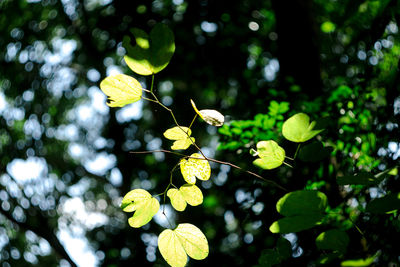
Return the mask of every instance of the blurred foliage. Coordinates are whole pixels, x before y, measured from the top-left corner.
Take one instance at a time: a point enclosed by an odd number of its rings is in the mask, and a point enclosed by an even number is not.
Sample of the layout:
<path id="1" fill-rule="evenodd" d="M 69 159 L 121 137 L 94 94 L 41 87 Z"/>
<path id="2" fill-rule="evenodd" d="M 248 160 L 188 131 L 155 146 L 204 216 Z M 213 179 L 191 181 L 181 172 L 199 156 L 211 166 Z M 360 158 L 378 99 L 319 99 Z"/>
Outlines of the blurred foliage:
<path id="1" fill-rule="evenodd" d="M 158 22 L 167 23 L 175 35 L 176 50 L 168 67 L 157 75 L 155 87 L 162 103 L 172 108 L 182 125 L 189 125 L 194 114 L 189 99 L 193 99 L 198 106 L 216 109 L 227 115 L 228 124 L 216 132 L 214 127 L 196 123 L 192 129 L 198 143 L 210 155 L 259 173 L 293 191 L 307 189 L 319 190 L 327 196 L 328 204 L 322 224 L 307 230 L 288 235 L 272 234 L 267 228 L 281 218 L 274 205 L 286 193 L 270 185 L 229 167 L 212 164 L 213 174 L 210 180 L 201 183 L 204 199 L 202 207 L 187 207 L 187 212 L 175 215 L 176 222 L 191 222 L 204 232 L 209 242 L 210 255 L 202 262 L 190 261 L 189 265 L 252 266 L 274 263 L 289 266 L 300 266 L 326 264 L 349 266 L 373 264 L 377 266 L 399 266 L 398 235 L 400 228 L 398 209 L 399 177 L 397 172 L 383 176 L 374 184 L 338 185 L 335 178 L 367 172 L 375 176 L 398 165 L 399 149 L 400 80 L 399 69 L 400 46 L 399 38 L 400 2 L 395 0 L 373 1 L 296 0 L 289 5 L 278 0 L 257 1 L 251 0 L 226 3 L 210 0 L 186 1 L 182 0 L 126 1 L 91 0 L 1 0 L 0 6 L 0 261 L 2 266 L 57 266 L 93 264 L 104 266 L 165 266 L 157 247 L 156 233 L 163 231 L 162 221 L 153 221 L 142 229 L 129 228 L 127 216 L 119 207 L 123 196 L 132 189 L 143 188 L 152 192 L 161 192 L 169 180 L 170 169 L 179 159 L 167 154 L 132 155 L 128 152 L 167 148 L 171 142 L 162 138 L 162 133 L 173 125 L 170 115 L 151 103 L 139 102 L 118 110 L 111 110 L 105 104 L 106 98 L 99 90 L 99 81 L 112 73 L 132 74 L 123 60 L 125 53 L 121 43 L 132 27 L 149 30 Z M 285 165 L 273 170 L 255 170 L 249 150 L 259 141 L 273 139 L 285 148 L 287 157 L 294 156 L 298 146 L 283 139 L 281 129 L 284 120 L 299 112 L 307 113 L 313 120 L 329 116 L 325 129 L 316 139 L 334 151 L 319 162 L 295 161 L 292 168 Z M 346 252 L 318 250 L 314 241 L 321 234 L 332 229 L 343 231 L 350 237 Z M 133 75 L 146 89 L 152 80 Z M 279 243 L 282 238 L 289 239 L 293 253 Z M 80 247 L 78 240 L 87 241 L 90 247 Z M 299 153 L 309 144 L 311 140 L 301 145 Z M 381 212 L 387 204 L 391 208 Z"/>

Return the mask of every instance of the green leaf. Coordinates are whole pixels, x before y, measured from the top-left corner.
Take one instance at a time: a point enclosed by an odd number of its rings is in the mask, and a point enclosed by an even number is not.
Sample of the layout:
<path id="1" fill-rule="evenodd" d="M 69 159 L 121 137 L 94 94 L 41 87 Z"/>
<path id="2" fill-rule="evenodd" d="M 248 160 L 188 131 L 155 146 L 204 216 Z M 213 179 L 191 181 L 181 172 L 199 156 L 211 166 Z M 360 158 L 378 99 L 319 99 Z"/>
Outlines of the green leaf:
<path id="1" fill-rule="evenodd" d="M 336 229 L 332 229 L 327 231 L 320 234 L 316 239 L 316 245 L 319 249 L 324 250 L 324 249 L 329 250 L 338 251 L 342 253 L 345 253 L 349 242 L 349 238 L 346 232 Z"/>
<path id="2" fill-rule="evenodd" d="M 279 167 L 283 162 L 285 158 L 285 150 L 281 147 L 274 141 L 272 140 L 268 140 L 270 141 L 261 141 L 257 143 L 257 153 L 260 158 L 253 161 L 253 164 L 261 168 L 266 169 L 271 169 Z"/>
<path id="3" fill-rule="evenodd" d="M 129 36 L 125 36 L 123 42 L 123 47 L 127 50 L 127 54 L 124 58 L 130 69 L 136 73 L 142 75 L 151 75 L 159 72 L 167 66 L 173 55 L 175 50 L 174 36 L 172 31 L 165 24 L 156 24 L 150 33 L 150 36 L 142 30 L 135 28 L 130 30 L 136 41 L 136 46 L 131 46 L 131 39 Z"/>
<path id="4" fill-rule="evenodd" d="M 369 172 L 360 172 L 360 173 L 353 175 L 338 176 L 336 181 L 338 185 L 346 185 L 350 184 L 357 185 L 372 185 L 376 183 L 377 181 L 376 177 L 372 174 Z"/>
<path id="5" fill-rule="evenodd" d="M 178 211 L 182 211 L 185 210 L 187 204 L 194 206 L 200 205 L 203 201 L 203 195 L 201 191 L 196 185 L 190 184 L 186 184 L 177 189 L 169 189 L 166 195 L 170 198 L 172 206 Z"/>
<path id="6" fill-rule="evenodd" d="M 370 266 L 375 260 L 377 256 L 377 253 L 376 255 L 369 257 L 365 259 L 360 259 L 350 260 L 342 261 L 341 264 L 342 267 L 361 267 Z"/>
<path id="7" fill-rule="evenodd" d="M 299 143 L 308 141 L 322 131 L 324 129 L 315 129 L 316 122 L 314 121 L 310 123 L 310 119 L 309 116 L 303 113 L 299 113 L 294 115 L 284 122 L 282 129 L 282 133 L 284 137 L 288 140 Z"/>
<path id="8" fill-rule="evenodd" d="M 196 177 L 201 180 L 207 180 L 210 178 L 211 172 L 211 168 L 209 162 L 205 160 L 203 156 L 197 153 L 193 153 L 187 160 L 183 158 L 180 162 L 180 166 L 181 172 L 185 181 L 190 184 L 195 184 L 196 180 Z"/>
<path id="9" fill-rule="evenodd" d="M 207 123 L 213 126 L 215 126 L 219 127 L 223 125 L 225 120 L 223 115 L 219 112 L 215 110 L 204 109 L 199 111 L 196 106 L 193 100 L 190 100 L 193 107 L 196 113 Z"/>
<path id="10" fill-rule="evenodd" d="M 370 202 L 368 203 L 366 207 L 366 211 L 369 212 L 376 214 L 381 214 L 388 213 L 392 211 L 400 209 L 400 193 L 391 193 L 381 198 L 374 199 Z"/>
<path id="11" fill-rule="evenodd" d="M 121 74 L 116 75 L 110 76 L 106 78 L 100 83 L 100 87 L 103 92 L 108 96 L 110 102 L 106 104 L 111 107 L 122 107 L 128 104 L 133 103 L 141 99 L 142 93 L 142 87 L 139 82 L 135 79 L 127 75 Z"/>
<path id="12" fill-rule="evenodd" d="M 195 138 L 191 137 L 190 138 L 191 132 L 190 128 L 181 126 L 176 126 L 174 127 L 166 130 L 163 135 L 168 139 L 172 140 L 176 140 L 171 147 L 172 150 L 178 150 L 182 149 L 184 150 L 188 148 L 189 146 L 195 142 Z"/>
<path id="13" fill-rule="evenodd" d="M 308 214 L 306 215 L 302 215 L 287 217 L 285 217 L 279 220 L 274 222 L 270 227 L 269 230 L 273 233 L 278 233 L 282 234 L 291 233 L 302 231 L 313 227 L 316 225 L 320 224 L 322 219 L 325 216 L 322 214 Z"/>
<path id="14" fill-rule="evenodd" d="M 324 211 L 326 207 L 327 203 L 327 198 L 325 194 L 321 192 L 312 190 L 299 190 L 301 191 L 296 191 L 288 193 L 281 198 L 276 204 L 276 208 L 279 213 L 286 216 L 303 215 L 307 214 L 320 213 Z"/>
<path id="15" fill-rule="evenodd" d="M 207 257 L 209 252 L 208 242 L 205 236 L 200 229 L 191 224 L 185 223 L 183 224 L 179 224 L 175 230 L 168 229 L 163 231 L 159 236 L 158 241 L 158 246 L 161 254 L 168 264 L 174 267 L 182 267 L 186 265 L 187 260 L 187 256 L 197 260 L 201 260 Z"/>
<path id="16" fill-rule="evenodd" d="M 148 223 L 152 218 L 158 211 L 160 207 L 158 200 L 151 196 L 152 195 L 145 190 L 141 189 L 134 189 L 126 194 L 123 199 L 121 204 L 121 208 L 126 212 L 135 212 L 131 218 L 130 217 L 128 221 L 131 227 L 138 228 Z"/>
<path id="17" fill-rule="evenodd" d="M 307 162 L 316 162 L 321 160 L 329 156 L 333 150 L 333 148 L 331 147 L 324 147 L 324 146 L 321 142 L 317 141 L 308 144 L 301 148 L 298 156 L 302 161 Z"/>

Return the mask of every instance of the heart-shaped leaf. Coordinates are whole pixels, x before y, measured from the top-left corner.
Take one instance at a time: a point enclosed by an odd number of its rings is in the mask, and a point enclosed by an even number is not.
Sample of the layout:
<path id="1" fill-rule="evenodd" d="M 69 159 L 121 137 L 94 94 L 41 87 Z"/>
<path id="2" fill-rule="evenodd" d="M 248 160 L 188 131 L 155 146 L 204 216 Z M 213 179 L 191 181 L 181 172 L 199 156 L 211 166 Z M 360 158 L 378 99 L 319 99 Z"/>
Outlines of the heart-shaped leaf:
<path id="1" fill-rule="evenodd" d="M 197 260 L 201 260 L 207 257 L 209 252 L 209 248 L 207 240 L 205 236 L 200 229 L 191 224 L 185 223 L 183 224 L 179 224 L 175 230 L 168 229 L 163 231 L 159 236 L 158 241 L 158 246 L 161 254 L 170 266 L 177 267 L 182 267 L 186 265 L 187 261 L 187 256 Z"/>
<path id="2" fill-rule="evenodd" d="M 253 161 L 253 164 L 261 168 L 266 169 L 271 169 L 279 167 L 283 162 L 285 158 L 285 150 L 281 147 L 274 141 L 272 140 L 268 140 L 270 141 L 261 141 L 257 143 L 257 154 L 260 158 Z"/>
<path id="3" fill-rule="evenodd" d="M 346 232 L 336 229 L 332 229 L 327 231 L 320 234 L 316 239 L 316 245 L 319 249 L 324 250 L 329 250 L 338 251 L 342 253 L 345 253 L 349 242 L 349 237 Z"/>
<path id="4" fill-rule="evenodd" d="M 314 129 L 316 122 L 314 121 L 310 123 L 310 119 L 308 115 L 303 113 L 299 113 L 294 115 L 284 122 L 282 129 L 282 133 L 285 138 L 293 142 L 305 142 L 309 140 L 315 136 L 324 129 Z"/>
<path id="5" fill-rule="evenodd" d="M 211 172 L 211 168 L 209 162 L 205 160 L 203 156 L 197 153 L 193 153 L 187 160 L 183 158 L 180 162 L 181 174 L 182 172 L 183 177 L 187 183 L 191 184 L 195 184 L 196 180 L 196 177 L 201 180 L 207 180 L 210 178 Z"/>
<path id="6" fill-rule="evenodd" d="M 152 218 L 158 211 L 160 207 L 158 200 L 151 196 L 152 195 L 145 190 L 141 189 L 134 189 L 126 194 L 123 199 L 121 204 L 121 208 L 126 212 L 135 212 L 131 218 L 130 217 L 128 221 L 131 227 L 138 228 L 148 223 Z"/>
<path id="7" fill-rule="evenodd" d="M 173 188 L 168 190 L 167 195 L 170 199 L 171 203 L 175 210 L 179 211 L 183 211 L 186 207 L 187 204 L 194 206 L 200 205 L 203 201 L 203 195 L 201 191 L 196 185 L 192 184 L 186 184 L 177 189 Z"/>
<path id="8" fill-rule="evenodd" d="M 124 36 L 123 45 L 127 51 L 127 55 L 124 57 L 125 61 L 131 70 L 140 75 L 151 75 L 159 72 L 167 66 L 175 50 L 174 36 L 172 31 L 165 24 L 156 24 L 149 35 L 142 30 L 135 28 L 130 30 L 136 41 L 136 46 L 131 46 L 131 38 L 128 36 Z"/>
<path id="9" fill-rule="evenodd" d="M 323 213 L 327 205 L 327 198 L 325 194 L 321 192 L 312 190 L 301 190 L 288 193 L 281 198 L 279 200 L 276 205 L 276 208 L 279 213 L 286 216 L 303 215 L 317 213 Z"/>
<path id="10" fill-rule="evenodd" d="M 181 126 L 176 126 L 174 127 L 169 129 L 164 132 L 164 136 L 168 139 L 172 140 L 176 140 L 171 147 L 172 150 L 178 150 L 182 149 L 184 150 L 188 148 L 189 146 L 195 142 L 195 138 L 191 137 L 190 138 L 191 132 L 190 128 Z"/>
<path id="11" fill-rule="evenodd" d="M 108 96 L 110 102 L 106 104 L 111 107 L 122 107 L 128 104 L 133 103 L 141 99 L 142 93 L 142 87 L 139 82 L 135 79 L 127 75 L 121 74 L 116 75 L 110 76 L 106 78 L 100 83 L 100 87 L 103 92 Z"/>

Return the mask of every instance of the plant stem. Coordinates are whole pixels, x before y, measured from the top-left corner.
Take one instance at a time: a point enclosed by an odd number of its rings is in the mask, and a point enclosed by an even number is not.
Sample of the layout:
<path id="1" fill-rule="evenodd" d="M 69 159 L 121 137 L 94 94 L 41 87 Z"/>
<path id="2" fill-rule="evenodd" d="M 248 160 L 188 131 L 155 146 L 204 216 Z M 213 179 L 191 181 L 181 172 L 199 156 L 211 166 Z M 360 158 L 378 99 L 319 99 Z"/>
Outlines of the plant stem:
<path id="1" fill-rule="evenodd" d="M 187 158 L 193 158 L 202 160 L 206 160 L 220 164 L 225 165 L 227 165 L 249 174 L 258 178 L 279 188 L 282 190 L 287 192 L 288 190 L 274 181 L 267 179 L 253 172 L 244 169 L 236 165 L 229 162 L 222 161 L 211 158 L 204 157 L 203 159 L 189 156 L 176 152 L 171 151 L 162 149 L 162 150 L 142 151 L 132 151 L 129 153 L 136 154 L 145 154 L 157 152 L 160 152 L 172 154 L 180 156 Z"/>
<path id="2" fill-rule="evenodd" d="M 296 159 L 296 157 L 300 148 L 301 144 L 299 143 L 298 145 L 295 153 L 293 159 Z"/>

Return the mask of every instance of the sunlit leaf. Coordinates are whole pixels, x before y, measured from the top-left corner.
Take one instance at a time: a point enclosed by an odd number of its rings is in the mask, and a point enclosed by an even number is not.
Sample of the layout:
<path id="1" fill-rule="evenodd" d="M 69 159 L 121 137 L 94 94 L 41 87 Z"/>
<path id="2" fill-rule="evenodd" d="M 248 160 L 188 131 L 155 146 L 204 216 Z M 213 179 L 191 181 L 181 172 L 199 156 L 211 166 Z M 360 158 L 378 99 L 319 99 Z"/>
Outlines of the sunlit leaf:
<path id="1" fill-rule="evenodd" d="M 271 169 L 279 167 L 283 162 L 285 158 L 285 150 L 281 147 L 274 141 L 272 140 L 268 140 L 270 141 L 261 141 L 257 143 L 257 154 L 260 158 L 253 161 L 253 164 L 261 168 L 266 169 Z"/>
<path id="2" fill-rule="evenodd" d="M 160 207 L 158 200 L 145 190 L 141 189 L 134 189 L 126 194 L 123 199 L 121 204 L 121 208 L 126 212 L 134 212 L 133 216 L 128 220 L 131 227 L 137 228 L 147 224 L 158 211 Z"/>
<path id="3" fill-rule="evenodd" d="M 124 48 L 127 50 L 127 54 L 124 58 L 130 69 L 140 75 L 151 75 L 159 72 L 167 66 L 175 50 L 174 36 L 172 31 L 164 24 L 156 24 L 149 35 L 142 30 L 134 28 L 130 30 L 136 41 L 136 46 L 131 46 L 131 39 L 129 36 L 125 36 L 123 43 Z"/>
<path id="4" fill-rule="evenodd" d="M 283 234 L 297 232 L 305 230 L 313 227 L 316 225 L 320 224 L 322 219 L 325 216 L 322 214 L 308 214 L 306 215 L 300 215 L 288 217 L 285 217 L 279 220 L 274 222 L 270 227 L 269 230 L 273 233 L 279 233 Z"/>
<path id="5" fill-rule="evenodd" d="M 206 122 L 211 125 L 216 126 L 222 126 L 224 123 L 224 116 L 219 112 L 215 110 L 204 109 L 199 111 L 196 106 L 193 100 L 191 100 L 191 103 L 196 113 Z"/>
<path id="6" fill-rule="evenodd" d="M 142 88 L 139 82 L 135 79 L 129 76 L 122 74 L 118 74 L 116 75 L 110 76 L 106 78 L 100 83 L 100 87 L 103 92 L 108 96 L 110 102 L 106 104 L 111 107 L 122 107 L 128 104 L 133 103 L 137 101 L 141 98 L 142 94 Z"/>
<path id="7" fill-rule="evenodd" d="M 316 122 L 314 121 L 310 123 L 310 119 L 309 116 L 303 113 L 299 113 L 294 115 L 284 122 L 282 129 L 282 133 L 284 137 L 288 140 L 295 142 L 305 142 L 309 140 L 315 136 L 324 129 L 315 129 Z"/>
<path id="8" fill-rule="evenodd" d="M 201 180 L 207 180 L 210 178 L 211 172 L 211 168 L 209 162 L 205 160 L 203 156 L 197 153 L 193 153 L 187 160 L 183 158 L 180 162 L 180 166 L 182 175 L 186 182 L 190 184 L 194 184 L 196 181 L 196 177 Z"/>
<path id="9" fill-rule="evenodd" d="M 183 224 L 179 224 L 175 230 L 168 229 L 163 231 L 159 236 L 158 241 L 158 246 L 161 254 L 168 264 L 174 267 L 182 267 L 186 265 L 187 260 L 187 256 L 197 260 L 201 260 L 207 257 L 209 252 L 208 242 L 205 236 L 200 229 L 191 224 L 185 223 Z"/>
<path id="10" fill-rule="evenodd" d="M 396 210 L 400 209 L 400 193 L 391 193 L 383 197 L 374 199 L 370 202 L 368 203 L 366 207 L 366 211 L 369 212 L 377 214 L 382 214 L 390 212 Z"/>
<path id="11" fill-rule="evenodd" d="M 346 232 L 336 229 L 332 229 L 327 231 L 320 234 L 316 239 L 316 246 L 320 249 L 325 250 L 329 250 L 338 251 L 342 253 L 345 253 L 349 242 L 349 237 Z"/>
<path id="12" fill-rule="evenodd" d="M 327 204 L 327 198 L 325 194 L 321 192 L 312 190 L 301 190 L 288 193 L 281 198 L 276 204 L 276 208 L 279 213 L 286 216 L 303 215 L 308 214 L 319 213 L 324 212 Z"/>
<path id="13" fill-rule="evenodd" d="M 183 196 L 185 200 L 188 204 L 192 206 L 196 206 L 200 205 L 203 201 L 203 195 L 201 191 L 196 185 L 192 184 L 186 184 L 182 186 L 181 186 L 179 190 Z"/>
<path id="14" fill-rule="evenodd" d="M 169 189 L 166 195 L 170 198 L 172 206 L 178 211 L 183 211 L 186 207 L 187 204 L 194 206 L 200 205 L 203 201 L 203 196 L 201 191 L 196 185 L 192 184 L 186 184 L 177 189 Z"/>
<path id="15" fill-rule="evenodd" d="M 178 211 L 182 211 L 186 209 L 187 203 L 184 198 L 182 194 L 179 189 L 172 188 L 167 191 L 167 195 L 170 199 L 172 205 L 174 209 Z"/>
<path id="16" fill-rule="evenodd" d="M 175 150 L 186 149 L 192 144 L 195 142 L 195 138 L 191 137 L 190 138 L 191 132 L 191 130 L 187 127 L 180 126 L 176 126 L 174 127 L 169 129 L 164 132 L 164 136 L 168 139 L 172 140 L 176 140 L 171 147 L 171 149 Z"/>
<path id="17" fill-rule="evenodd" d="M 342 261 L 341 264 L 342 267 L 364 267 L 369 266 L 374 263 L 375 260 L 378 254 L 374 254 L 376 255 L 369 257 L 365 259 L 358 259 Z"/>

